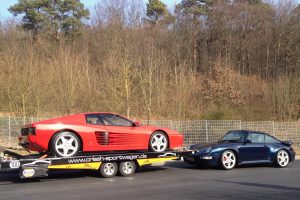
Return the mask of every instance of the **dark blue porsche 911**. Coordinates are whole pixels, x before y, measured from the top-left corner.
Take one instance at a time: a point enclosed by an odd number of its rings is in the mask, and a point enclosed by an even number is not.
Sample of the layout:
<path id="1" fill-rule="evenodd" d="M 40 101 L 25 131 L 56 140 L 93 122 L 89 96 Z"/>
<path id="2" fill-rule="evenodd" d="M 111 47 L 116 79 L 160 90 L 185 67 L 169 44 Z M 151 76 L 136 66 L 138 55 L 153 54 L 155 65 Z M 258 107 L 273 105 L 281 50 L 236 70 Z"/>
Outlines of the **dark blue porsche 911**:
<path id="1" fill-rule="evenodd" d="M 212 144 L 204 145 L 198 144 L 190 146 L 191 153 L 184 157 L 184 161 L 191 164 L 195 164 L 201 166 L 207 165 L 213 167 L 220 166 L 224 169 L 228 170 L 233 168 L 238 165 L 253 164 L 266 163 L 273 164 L 277 166 L 282 168 L 287 166 L 289 162 L 294 161 L 295 157 L 295 153 L 292 147 L 292 142 L 281 141 L 266 133 L 261 132 L 257 131 L 239 130 L 234 130 L 228 132 L 219 142 Z"/>

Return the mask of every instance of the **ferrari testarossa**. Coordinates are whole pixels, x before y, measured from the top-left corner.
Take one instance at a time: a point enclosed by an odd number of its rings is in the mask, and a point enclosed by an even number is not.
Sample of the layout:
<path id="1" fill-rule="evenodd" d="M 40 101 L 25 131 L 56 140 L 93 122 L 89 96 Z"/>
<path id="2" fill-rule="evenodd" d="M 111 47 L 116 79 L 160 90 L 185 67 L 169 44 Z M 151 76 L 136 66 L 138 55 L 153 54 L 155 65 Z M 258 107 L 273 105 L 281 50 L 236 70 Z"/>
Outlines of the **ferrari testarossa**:
<path id="1" fill-rule="evenodd" d="M 69 157 L 77 155 L 80 152 L 102 152 L 121 151 L 144 150 L 149 150 L 153 152 L 163 152 L 169 149 L 174 149 L 183 145 L 183 135 L 175 131 L 165 128 L 143 125 L 137 122 L 133 122 L 128 119 L 116 114 L 110 113 L 83 113 L 63 117 L 50 119 L 26 125 L 25 127 L 21 129 L 21 135 L 19 138 L 19 143 L 23 148 L 34 151 L 51 153 L 52 154 L 61 157 Z"/>
<path id="2" fill-rule="evenodd" d="M 190 164 L 193 164 L 201 166 L 208 166 L 215 167 L 220 166 L 224 169 L 233 169 L 236 165 L 257 164 L 273 164 L 282 168 L 286 166 L 295 159 L 295 152 L 292 147 L 292 142 L 288 141 L 281 141 L 266 133 L 257 131 L 239 130 L 228 131 L 222 139 L 216 143 L 210 144 L 198 144 L 190 146 L 189 148 L 193 154 L 184 157 L 184 161 Z"/>

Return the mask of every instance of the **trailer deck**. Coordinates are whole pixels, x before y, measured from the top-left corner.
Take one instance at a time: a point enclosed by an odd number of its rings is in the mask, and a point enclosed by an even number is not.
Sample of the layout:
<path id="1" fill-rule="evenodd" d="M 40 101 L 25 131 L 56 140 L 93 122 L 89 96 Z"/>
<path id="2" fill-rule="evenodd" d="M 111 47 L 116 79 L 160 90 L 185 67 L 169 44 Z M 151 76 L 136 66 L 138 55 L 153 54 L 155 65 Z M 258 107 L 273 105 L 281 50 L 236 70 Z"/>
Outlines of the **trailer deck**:
<path id="1" fill-rule="evenodd" d="M 14 171 L 18 172 L 20 178 L 31 178 L 44 177 L 48 176 L 48 172 L 51 170 L 72 170 L 76 169 L 85 170 L 92 170 L 99 171 L 99 175 L 106 178 L 115 176 L 118 171 L 121 176 L 130 176 L 135 172 L 136 168 L 151 164 L 180 159 L 182 155 L 189 152 L 174 152 L 174 151 L 159 153 L 150 152 L 106 153 L 100 153 L 84 154 L 72 157 L 49 157 L 46 155 L 42 156 L 38 154 L 31 154 L 24 156 L 12 151 L 6 150 L 3 152 L 4 156 L 0 157 L 0 171 Z"/>

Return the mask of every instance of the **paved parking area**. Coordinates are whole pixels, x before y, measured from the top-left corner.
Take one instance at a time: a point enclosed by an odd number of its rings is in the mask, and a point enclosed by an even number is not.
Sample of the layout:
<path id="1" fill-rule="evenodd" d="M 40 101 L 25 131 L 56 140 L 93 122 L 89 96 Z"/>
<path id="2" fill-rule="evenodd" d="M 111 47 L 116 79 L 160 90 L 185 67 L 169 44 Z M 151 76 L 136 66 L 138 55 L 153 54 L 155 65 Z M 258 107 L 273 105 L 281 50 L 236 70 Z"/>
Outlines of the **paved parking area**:
<path id="1" fill-rule="evenodd" d="M 213 169 L 201 169 L 191 166 L 179 161 L 170 162 L 163 166 L 144 167 L 142 172 L 137 173 L 130 177 L 117 177 L 109 179 L 98 178 L 94 173 L 78 171 L 53 173 L 49 177 L 38 180 L 30 180 L 20 181 L 16 174 L 6 173 L 0 173 L 0 199 L 10 200 L 13 199 L 25 199 L 36 200 L 61 199 L 68 200 L 83 199 L 87 200 L 102 199 L 108 200 L 113 199 L 128 199 L 132 200 L 139 199 L 162 199 L 166 200 L 183 199 L 274 199 L 300 199 L 300 160 L 290 164 L 287 168 L 281 169 L 268 166 L 243 167 L 228 171 Z"/>

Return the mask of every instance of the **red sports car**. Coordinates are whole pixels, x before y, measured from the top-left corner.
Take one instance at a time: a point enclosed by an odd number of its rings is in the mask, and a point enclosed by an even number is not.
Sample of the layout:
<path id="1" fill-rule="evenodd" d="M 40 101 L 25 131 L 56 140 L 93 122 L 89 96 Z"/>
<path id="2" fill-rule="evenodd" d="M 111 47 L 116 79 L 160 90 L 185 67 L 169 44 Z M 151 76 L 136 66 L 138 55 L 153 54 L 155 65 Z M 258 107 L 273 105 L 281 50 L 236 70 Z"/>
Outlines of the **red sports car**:
<path id="1" fill-rule="evenodd" d="M 20 145 L 27 149 L 34 151 L 51 153 L 61 157 L 70 157 L 75 155 L 79 152 L 114 151 L 129 150 L 149 150 L 155 152 L 162 152 L 168 149 L 173 149 L 182 146 L 183 142 L 183 135 L 169 129 L 150 126 L 142 125 L 137 122 L 133 122 L 121 116 L 111 113 L 82 113 L 84 114 L 79 114 L 46 120 L 26 125 L 21 131 L 21 135 L 19 139 Z"/>

